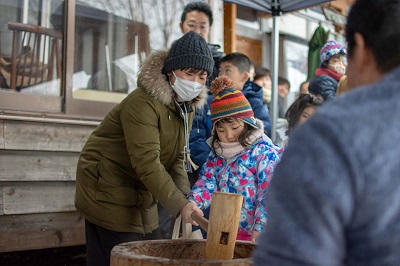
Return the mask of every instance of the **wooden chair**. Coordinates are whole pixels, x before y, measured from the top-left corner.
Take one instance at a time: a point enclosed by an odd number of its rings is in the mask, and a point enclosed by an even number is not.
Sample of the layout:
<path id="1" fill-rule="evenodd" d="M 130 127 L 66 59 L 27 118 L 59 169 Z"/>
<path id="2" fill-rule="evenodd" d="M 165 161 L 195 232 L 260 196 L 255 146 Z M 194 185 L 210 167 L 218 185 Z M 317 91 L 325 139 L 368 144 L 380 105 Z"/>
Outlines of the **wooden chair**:
<path id="1" fill-rule="evenodd" d="M 12 90 L 19 90 L 29 86 L 52 80 L 57 78 L 61 78 L 61 65 L 60 42 L 62 38 L 62 33 L 54 30 L 36 25 L 26 24 L 14 22 L 8 22 L 8 29 L 13 31 L 12 53 L 10 63 L 11 68 L 9 85 Z M 56 75 L 54 78 L 54 69 Z"/>

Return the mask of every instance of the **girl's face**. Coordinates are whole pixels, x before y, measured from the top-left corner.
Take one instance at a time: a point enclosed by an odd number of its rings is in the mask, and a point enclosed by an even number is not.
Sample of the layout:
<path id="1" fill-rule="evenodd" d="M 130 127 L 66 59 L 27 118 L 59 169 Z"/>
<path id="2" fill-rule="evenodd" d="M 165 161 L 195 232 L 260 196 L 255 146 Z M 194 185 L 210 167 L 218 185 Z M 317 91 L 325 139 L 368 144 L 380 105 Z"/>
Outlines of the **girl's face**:
<path id="1" fill-rule="evenodd" d="M 306 120 L 314 114 L 316 110 L 316 107 L 314 106 L 309 106 L 305 107 L 305 108 L 301 114 L 299 118 L 298 125 L 299 125 L 303 124 Z"/>
<path id="2" fill-rule="evenodd" d="M 220 141 L 225 143 L 232 142 L 238 142 L 240 134 L 241 134 L 244 129 L 245 126 L 243 121 L 238 119 L 236 119 L 229 122 L 225 122 L 217 123 L 216 126 L 216 132 Z"/>
<path id="3" fill-rule="evenodd" d="M 341 55 L 334 55 L 328 62 L 328 68 L 337 73 L 341 75 L 345 74 L 347 65 L 347 59 L 345 56 Z"/>

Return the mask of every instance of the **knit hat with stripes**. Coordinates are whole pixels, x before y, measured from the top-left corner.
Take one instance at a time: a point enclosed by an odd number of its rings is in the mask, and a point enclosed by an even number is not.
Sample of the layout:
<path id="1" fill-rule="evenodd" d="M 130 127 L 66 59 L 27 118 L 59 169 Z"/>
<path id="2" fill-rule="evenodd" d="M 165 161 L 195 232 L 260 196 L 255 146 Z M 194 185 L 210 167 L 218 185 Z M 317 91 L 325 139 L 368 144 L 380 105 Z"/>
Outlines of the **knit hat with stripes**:
<path id="1" fill-rule="evenodd" d="M 338 41 L 331 39 L 333 40 L 328 40 L 320 50 L 320 57 L 321 67 L 325 67 L 323 66 L 326 65 L 326 61 L 328 61 L 334 56 L 339 54 L 340 55 L 347 56 L 347 51 L 345 47 L 337 42 Z"/>
<path id="2" fill-rule="evenodd" d="M 254 117 L 254 113 L 250 104 L 242 92 L 238 90 L 233 89 L 233 83 L 230 77 L 222 76 L 215 79 L 211 84 L 211 91 L 215 97 L 210 103 L 211 115 L 211 119 L 213 126 L 218 121 L 224 118 L 237 118 L 248 124 L 253 127 L 259 129 L 256 123 L 256 119 Z"/>

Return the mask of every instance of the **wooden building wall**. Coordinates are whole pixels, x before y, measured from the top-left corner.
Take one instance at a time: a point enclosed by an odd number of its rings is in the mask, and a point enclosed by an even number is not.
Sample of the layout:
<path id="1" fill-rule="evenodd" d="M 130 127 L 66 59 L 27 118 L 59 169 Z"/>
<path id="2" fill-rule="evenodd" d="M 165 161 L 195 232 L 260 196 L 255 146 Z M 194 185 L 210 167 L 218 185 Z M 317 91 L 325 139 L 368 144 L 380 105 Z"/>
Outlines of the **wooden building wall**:
<path id="1" fill-rule="evenodd" d="M 0 252 L 78 245 L 85 244 L 84 229 L 84 219 L 76 210 L 74 205 L 76 166 L 79 154 L 86 140 L 95 127 L 97 123 L 62 123 L 42 121 L 29 121 L 6 119 L 0 118 Z"/>

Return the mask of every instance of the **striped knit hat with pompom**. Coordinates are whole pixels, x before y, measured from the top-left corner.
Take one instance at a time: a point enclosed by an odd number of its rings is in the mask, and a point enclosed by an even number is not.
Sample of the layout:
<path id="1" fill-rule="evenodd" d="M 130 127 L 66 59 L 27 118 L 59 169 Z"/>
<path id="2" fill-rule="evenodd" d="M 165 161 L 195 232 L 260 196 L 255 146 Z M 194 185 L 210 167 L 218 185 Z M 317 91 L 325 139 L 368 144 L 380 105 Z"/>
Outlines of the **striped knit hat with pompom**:
<path id="1" fill-rule="evenodd" d="M 347 51 L 345 47 L 337 42 L 338 41 L 331 39 L 333 40 L 328 40 L 320 50 L 320 57 L 321 67 L 323 68 L 332 57 L 336 55 L 341 55 L 345 56 L 347 55 Z"/>
<path id="2" fill-rule="evenodd" d="M 210 103 L 211 115 L 212 124 L 215 125 L 216 122 L 224 118 L 237 118 L 248 124 L 253 127 L 259 129 L 256 123 L 256 119 L 254 117 L 254 113 L 250 104 L 241 91 L 233 89 L 233 82 L 228 76 L 222 76 L 215 79 L 211 84 L 211 91 L 215 97 Z"/>

